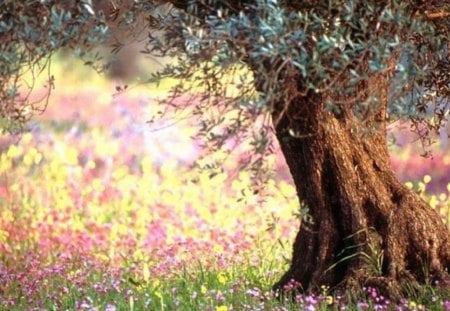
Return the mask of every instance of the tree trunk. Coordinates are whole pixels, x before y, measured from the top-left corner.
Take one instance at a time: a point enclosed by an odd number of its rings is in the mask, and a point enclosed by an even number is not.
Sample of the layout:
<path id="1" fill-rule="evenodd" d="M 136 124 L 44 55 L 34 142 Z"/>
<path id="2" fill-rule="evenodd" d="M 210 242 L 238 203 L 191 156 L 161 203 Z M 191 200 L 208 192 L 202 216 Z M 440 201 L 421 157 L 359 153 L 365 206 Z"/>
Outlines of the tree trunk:
<path id="1" fill-rule="evenodd" d="M 310 94 L 306 96 L 292 95 L 288 105 L 273 112 L 275 131 L 291 173 L 302 205 L 308 207 L 312 223 L 303 223 L 294 243 L 291 267 L 273 288 L 280 291 L 292 280 L 299 282 L 303 290 L 310 290 L 325 284 L 334 288 L 373 285 L 394 293 L 399 291 L 405 283 L 416 284 L 436 279 L 447 279 L 450 262 L 450 243 L 449 232 L 437 212 L 431 208 L 413 191 L 405 187 L 391 171 L 385 131 L 385 111 L 388 87 L 382 77 L 377 77 L 360 86 L 351 97 L 340 98 L 335 94 Z M 352 105 L 340 105 L 340 112 L 334 112 L 325 108 L 328 100 L 332 99 L 336 102 L 355 102 L 356 96 L 367 98 L 374 95 L 378 96 L 380 105 L 378 111 L 363 120 L 355 115 Z M 287 93 L 292 86 L 286 85 Z"/>

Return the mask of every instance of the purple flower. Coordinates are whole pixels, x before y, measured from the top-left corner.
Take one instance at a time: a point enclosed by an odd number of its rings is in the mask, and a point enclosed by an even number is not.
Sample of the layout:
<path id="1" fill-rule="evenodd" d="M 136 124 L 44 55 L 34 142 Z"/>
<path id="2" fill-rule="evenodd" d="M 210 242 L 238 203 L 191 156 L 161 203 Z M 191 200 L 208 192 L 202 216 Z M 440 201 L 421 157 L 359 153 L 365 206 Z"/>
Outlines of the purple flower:
<path id="1" fill-rule="evenodd" d="M 450 311 L 450 300 L 445 300 L 443 303 L 443 309 L 446 311 Z"/>
<path id="2" fill-rule="evenodd" d="M 216 300 L 221 302 L 225 301 L 225 298 L 220 291 L 216 293 L 215 298 Z"/>
<path id="3" fill-rule="evenodd" d="M 369 304 L 367 302 L 361 301 L 362 302 L 358 302 L 357 305 L 358 309 L 364 310 L 369 308 Z"/>
<path id="4" fill-rule="evenodd" d="M 83 302 L 79 303 L 78 308 L 85 309 L 90 308 L 90 304 L 85 301 L 81 301 Z"/>
<path id="5" fill-rule="evenodd" d="M 298 303 L 303 303 L 303 295 L 301 294 L 297 294 L 295 297 L 295 301 Z"/>
<path id="6" fill-rule="evenodd" d="M 120 285 L 120 281 L 119 281 L 115 279 L 111 279 L 111 285 L 113 289 L 119 293 L 121 292 Z"/>
<path id="7" fill-rule="evenodd" d="M 105 311 L 116 311 L 116 306 L 112 304 L 108 304 L 105 309 Z"/>
<path id="8" fill-rule="evenodd" d="M 254 297 L 259 297 L 260 295 L 259 289 L 255 288 L 251 289 L 248 289 L 246 292 L 247 295 Z"/>
<path id="9" fill-rule="evenodd" d="M 314 305 L 309 305 L 307 306 L 306 306 L 304 310 L 309 311 L 315 311 L 316 309 Z"/>
<path id="10" fill-rule="evenodd" d="M 317 301 L 314 297 L 315 296 L 307 296 L 305 299 L 306 302 L 312 305 L 314 305 L 318 302 Z"/>

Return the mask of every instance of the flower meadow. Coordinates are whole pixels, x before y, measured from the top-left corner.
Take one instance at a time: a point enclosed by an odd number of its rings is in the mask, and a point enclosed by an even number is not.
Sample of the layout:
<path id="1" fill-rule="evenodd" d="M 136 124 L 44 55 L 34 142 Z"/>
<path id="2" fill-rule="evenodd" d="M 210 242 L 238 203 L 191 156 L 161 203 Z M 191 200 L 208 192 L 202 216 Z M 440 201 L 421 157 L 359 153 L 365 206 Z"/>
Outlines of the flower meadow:
<path id="1" fill-rule="evenodd" d="M 132 87 L 122 94 L 114 94 L 118 83 L 84 70 L 74 70 L 78 65 L 59 65 L 54 68 L 57 84 L 46 112 L 30 124 L 30 131 L 19 137 L 2 135 L 0 144 L 0 310 L 210 310 L 214 311 L 247 310 L 450 310 L 450 298 L 444 293 L 426 286 L 420 295 L 416 293 L 394 303 L 370 287 L 351 300 L 347 294 L 331 295 L 326 287 L 320 288 L 321 294 L 295 295 L 293 299 L 275 299 L 269 288 L 288 267 L 291 245 L 299 225 L 299 203 L 279 154 L 274 154 L 270 160 L 277 167 L 275 175 L 267 182 L 262 193 L 253 191 L 249 172 L 234 170 L 232 162 L 213 172 L 197 170 L 193 164 L 202 152 L 191 138 L 196 132 L 190 121 L 182 117 L 164 118 L 150 125 L 146 121 L 159 114 L 156 98 L 166 94 L 170 83 L 158 87 L 148 85 Z M 415 147 L 395 145 L 393 149 L 392 166 L 408 186 L 417 190 L 432 207 L 438 209 L 446 223 L 450 224 L 450 154 L 446 145 L 441 145 L 430 160 L 415 155 Z M 291 283 L 286 291 L 296 291 L 302 284 Z"/>

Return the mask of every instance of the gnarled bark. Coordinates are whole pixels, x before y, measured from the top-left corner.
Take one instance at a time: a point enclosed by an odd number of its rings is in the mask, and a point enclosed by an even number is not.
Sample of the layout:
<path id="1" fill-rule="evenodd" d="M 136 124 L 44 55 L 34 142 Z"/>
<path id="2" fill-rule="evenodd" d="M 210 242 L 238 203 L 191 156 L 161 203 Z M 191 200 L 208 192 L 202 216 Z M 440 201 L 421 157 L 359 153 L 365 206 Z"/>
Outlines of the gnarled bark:
<path id="1" fill-rule="evenodd" d="M 293 98 L 287 109 L 275 111 L 273 115 L 277 136 L 294 181 L 299 197 L 308 207 L 314 224 L 302 224 L 294 243 L 291 267 L 275 286 L 274 290 L 280 290 L 292 280 L 299 281 L 304 289 L 312 289 L 321 285 L 338 286 L 359 286 L 364 284 L 379 285 L 392 292 L 398 291 L 404 282 L 412 283 L 435 279 L 445 279 L 449 276 L 445 270 L 450 268 L 450 243 L 449 232 L 436 211 L 432 209 L 413 191 L 405 187 L 391 171 L 386 143 L 384 110 L 387 103 L 387 88 L 384 77 L 375 77 L 359 87 L 352 97 L 378 95 L 380 105 L 377 112 L 362 120 L 356 117 L 351 106 L 341 105 L 340 113 L 325 109 L 325 101 L 336 94 L 310 94 Z"/>

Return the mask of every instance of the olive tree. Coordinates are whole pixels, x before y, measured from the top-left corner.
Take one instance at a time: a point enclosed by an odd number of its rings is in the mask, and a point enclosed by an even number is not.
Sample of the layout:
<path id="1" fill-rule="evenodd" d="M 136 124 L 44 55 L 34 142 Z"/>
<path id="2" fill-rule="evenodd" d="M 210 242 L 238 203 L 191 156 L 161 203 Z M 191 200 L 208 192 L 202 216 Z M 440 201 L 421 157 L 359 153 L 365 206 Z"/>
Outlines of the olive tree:
<path id="1" fill-rule="evenodd" d="M 131 10 L 149 9 L 149 22 L 158 35 L 150 31 L 147 53 L 175 58 L 154 78 L 175 77 L 181 81 L 163 103 L 182 110 L 187 103 L 173 100 L 185 93 L 193 94 L 188 108 L 200 121 L 199 135 L 205 137 L 209 148 L 222 148 L 232 153 L 238 141 L 250 141 L 251 148 L 242 164 L 256 170 L 262 167 L 266 156 L 273 148 L 273 138 L 277 140 L 292 175 L 301 205 L 309 209 L 308 221 L 302 221 L 295 240 L 290 268 L 275 286 L 274 290 L 281 290 L 292 280 L 299 282 L 305 291 L 323 285 L 339 288 L 372 285 L 397 292 L 406 284 L 417 284 L 433 280 L 447 280 L 450 266 L 450 242 L 449 231 L 436 212 L 413 191 L 403 185 L 390 168 L 385 127 L 393 120 L 409 120 L 423 144 L 446 123 L 449 112 L 450 69 L 449 48 L 450 6 L 447 1 L 415 0 L 320 0 L 311 1 L 267 0 L 239 1 L 217 0 L 136 2 Z M 15 99 L 8 88 L 14 76 L 1 74 L 6 83 L 1 94 L 11 102 Z M 33 61 L 55 49 L 44 45 L 41 54 L 33 50 L 25 59 Z M 57 12 L 90 12 L 88 1 L 71 8 Z M 84 13 L 62 19 L 61 27 L 73 26 Z M 29 1 L 38 11 L 51 8 L 51 1 Z M 163 15 L 154 15 L 155 5 L 169 3 L 171 9 Z M 20 52 L 32 39 L 26 36 L 12 46 Z M 108 22 L 94 14 L 90 22 L 98 27 Z M 6 53 L 18 54 L 8 46 L 2 45 L 0 57 Z M 0 36 L 9 38 L 4 23 L 0 23 Z M 0 6 L 0 17 L 8 6 L 14 6 L 11 0 Z M 51 41 L 56 33 L 40 33 L 40 37 Z M 86 37 L 95 27 L 88 31 L 80 30 L 80 35 Z M 66 42 L 80 42 L 77 36 Z M 8 117 L 9 111 L 2 111 L 2 117 Z M 11 21 L 22 23 L 16 15 Z"/>

